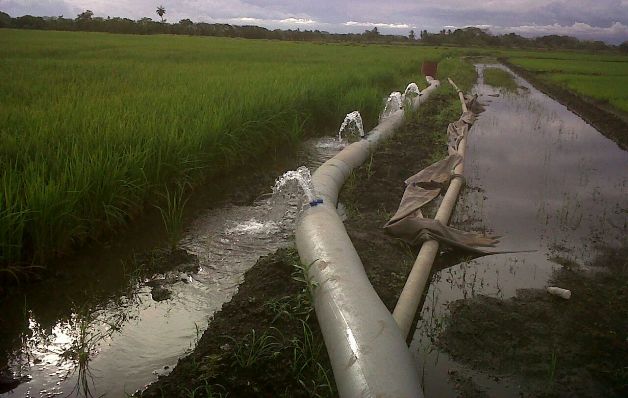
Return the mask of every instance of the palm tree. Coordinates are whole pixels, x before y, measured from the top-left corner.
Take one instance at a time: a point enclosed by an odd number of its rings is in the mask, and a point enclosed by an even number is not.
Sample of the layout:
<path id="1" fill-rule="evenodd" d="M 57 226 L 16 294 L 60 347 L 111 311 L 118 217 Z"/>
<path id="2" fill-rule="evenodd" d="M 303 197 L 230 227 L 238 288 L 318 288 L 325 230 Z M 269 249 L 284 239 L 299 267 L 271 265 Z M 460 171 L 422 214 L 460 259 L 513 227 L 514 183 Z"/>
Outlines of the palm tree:
<path id="1" fill-rule="evenodd" d="M 156 12 L 159 16 L 161 19 L 162 24 L 165 21 L 163 17 L 163 16 L 166 12 L 165 6 L 161 5 L 157 8 Z"/>

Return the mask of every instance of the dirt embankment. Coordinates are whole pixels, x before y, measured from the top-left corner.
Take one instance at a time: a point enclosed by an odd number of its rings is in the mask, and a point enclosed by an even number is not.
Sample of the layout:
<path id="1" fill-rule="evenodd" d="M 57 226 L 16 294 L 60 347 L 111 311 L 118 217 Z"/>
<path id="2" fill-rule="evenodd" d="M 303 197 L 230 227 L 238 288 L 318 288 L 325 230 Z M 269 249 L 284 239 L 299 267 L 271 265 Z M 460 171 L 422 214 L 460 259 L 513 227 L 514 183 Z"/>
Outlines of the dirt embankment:
<path id="1" fill-rule="evenodd" d="M 543 80 L 538 74 L 524 69 L 511 63 L 506 58 L 499 58 L 499 62 L 504 64 L 531 83 L 537 88 L 549 96 L 566 106 L 573 112 L 577 114 L 585 120 L 590 123 L 607 137 L 615 142 L 624 150 L 628 150 L 628 127 L 627 116 L 618 114 L 618 111 L 613 110 L 606 104 L 599 103 L 591 99 L 583 97 L 556 84 L 549 83 Z"/>
<path id="2" fill-rule="evenodd" d="M 170 375 L 161 378 L 141 393 L 141 397 L 206 397 L 210 396 L 249 397 L 282 397 L 334 396 L 335 388 L 327 355 L 314 313 L 310 304 L 309 288 L 299 264 L 298 256 L 293 249 L 282 249 L 272 255 L 260 259 L 254 267 L 246 273 L 244 282 L 240 285 L 237 294 L 216 313 L 191 354 L 180 360 Z"/>

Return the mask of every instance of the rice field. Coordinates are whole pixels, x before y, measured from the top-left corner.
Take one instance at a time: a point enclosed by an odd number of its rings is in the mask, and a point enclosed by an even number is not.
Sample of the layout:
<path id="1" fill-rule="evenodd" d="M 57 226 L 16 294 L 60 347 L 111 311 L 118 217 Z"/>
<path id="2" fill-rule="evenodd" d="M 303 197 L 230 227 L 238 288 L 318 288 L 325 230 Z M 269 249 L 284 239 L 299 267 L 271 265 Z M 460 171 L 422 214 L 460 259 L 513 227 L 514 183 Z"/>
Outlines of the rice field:
<path id="1" fill-rule="evenodd" d="M 628 74 L 628 56 L 604 54 L 593 54 L 558 52 L 514 53 L 509 61 L 518 66 L 535 73 L 540 78 L 548 82 L 553 83 L 581 95 L 595 100 L 601 103 L 607 103 L 618 110 L 628 113 Z"/>
<path id="2" fill-rule="evenodd" d="M 375 123 L 385 95 L 393 89 L 400 90 L 410 81 L 418 80 L 422 59 L 438 60 L 445 51 L 412 47 L 340 45 L 182 36 L 140 36 L 77 32 L 1 30 L 0 40 L 0 108 L 0 264 L 13 264 L 33 259 L 40 264 L 51 255 L 62 253 L 76 245 L 119 227 L 148 205 L 156 203 L 170 184 L 193 183 L 203 176 L 210 176 L 243 166 L 245 161 L 264 156 L 301 139 L 304 135 L 329 133 L 337 127 L 346 113 L 358 109 L 369 127 Z"/>

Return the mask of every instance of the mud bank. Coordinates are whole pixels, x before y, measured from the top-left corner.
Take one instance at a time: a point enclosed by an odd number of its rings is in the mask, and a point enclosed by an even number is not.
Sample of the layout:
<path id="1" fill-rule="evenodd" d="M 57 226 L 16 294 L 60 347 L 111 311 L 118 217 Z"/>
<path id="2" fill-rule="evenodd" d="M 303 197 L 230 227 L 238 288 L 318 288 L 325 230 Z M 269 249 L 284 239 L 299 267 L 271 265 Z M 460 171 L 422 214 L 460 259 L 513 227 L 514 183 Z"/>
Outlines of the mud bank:
<path id="1" fill-rule="evenodd" d="M 628 395 L 628 369 L 625 362 L 628 357 L 628 262 L 628 247 L 599 256 L 586 268 L 567 261 L 561 261 L 564 265 L 553 274 L 548 284 L 571 289 L 572 299 L 566 300 L 550 295 L 543 289 L 519 289 L 515 297 L 505 300 L 481 295 L 470 299 L 453 301 L 448 306 L 451 312 L 446 327 L 438 339 L 438 345 L 455 359 L 497 377 L 514 377 L 520 380 L 525 396 L 570 397 L 624 397 Z"/>
<path id="2" fill-rule="evenodd" d="M 298 256 L 293 249 L 282 249 L 273 254 L 262 258 L 246 274 L 237 294 L 216 313 L 191 354 L 180 360 L 172 372 L 151 385 L 137 396 L 146 397 L 188 397 L 223 396 L 238 397 L 265 396 L 282 397 L 334 396 L 335 389 L 328 359 L 309 299 L 309 285 L 303 278 L 303 270 L 298 261 Z"/>
<path id="3" fill-rule="evenodd" d="M 499 58 L 499 62 L 504 64 L 531 83 L 538 89 L 567 107 L 573 112 L 591 124 L 598 130 L 606 136 L 618 144 L 623 150 L 628 150 L 628 128 L 627 115 L 618 115 L 618 111 L 611 109 L 608 105 L 599 103 L 591 99 L 585 98 L 559 86 L 545 81 L 538 74 L 531 72 L 509 62 L 507 59 Z"/>

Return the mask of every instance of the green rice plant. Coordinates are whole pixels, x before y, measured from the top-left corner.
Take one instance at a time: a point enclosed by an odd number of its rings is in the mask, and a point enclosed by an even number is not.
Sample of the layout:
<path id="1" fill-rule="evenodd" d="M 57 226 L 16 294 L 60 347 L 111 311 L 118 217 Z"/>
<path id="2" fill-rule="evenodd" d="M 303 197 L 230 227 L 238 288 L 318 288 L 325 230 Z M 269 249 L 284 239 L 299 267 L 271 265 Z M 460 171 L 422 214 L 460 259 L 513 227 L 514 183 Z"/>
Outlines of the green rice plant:
<path id="1" fill-rule="evenodd" d="M 415 120 L 419 109 L 415 109 L 412 105 L 412 99 L 410 98 L 405 98 L 403 102 L 403 110 L 405 123 L 409 123 Z"/>
<path id="2" fill-rule="evenodd" d="M 372 169 L 373 163 L 373 153 L 371 153 L 370 156 L 369 161 L 366 166 L 367 178 L 367 180 L 370 180 L 374 173 L 374 170 Z"/>
<path id="3" fill-rule="evenodd" d="M 302 338 L 295 338 L 290 342 L 292 347 L 292 369 L 295 374 L 300 375 L 307 367 L 316 362 L 322 348 L 322 344 L 320 342 L 315 344 L 312 332 L 307 322 L 301 320 L 302 332 Z"/>
<path id="4" fill-rule="evenodd" d="M 309 295 L 303 291 L 291 296 L 285 296 L 269 300 L 264 305 L 274 316 L 271 323 L 277 322 L 281 318 L 286 318 L 291 320 L 298 319 L 308 319 L 313 309 L 311 305 Z"/>
<path id="5" fill-rule="evenodd" d="M 10 262 L 19 259 L 22 249 L 24 229 L 27 219 L 29 211 L 21 208 L 15 194 L 16 190 L 15 185 L 19 184 L 16 174 L 11 175 L 4 171 L 0 177 L 0 183 L 4 194 L 0 198 L 0 263 L 8 264 Z M 0 268 L 0 273 L 6 272 L 11 274 L 15 277 L 9 266 Z"/>
<path id="6" fill-rule="evenodd" d="M 282 345 L 277 338 L 271 333 L 274 331 L 278 333 L 277 328 L 271 328 L 259 336 L 254 329 L 241 340 L 237 340 L 231 337 L 227 337 L 232 341 L 234 346 L 233 353 L 233 364 L 242 368 L 250 368 L 261 361 L 273 358 L 279 355 Z"/>
<path id="7" fill-rule="evenodd" d="M 302 335 L 297 338 L 293 338 L 290 342 L 292 353 L 291 366 L 295 378 L 302 387 L 311 397 L 329 397 L 334 396 L 334 390 L 328 369 L 320 362 L 320 356 L 324 346 L 322 342 L 316 342 L 311 329 L 306 321 L 301 320 L 302 330 Z M 309 377 L 305 377 L 305 372 L 309 370 L 314 370 L 314 378 Z"/>
<path id="8" fill-rule="evenodd" d="M 74 394 L 81 396 L 92 397 L 93 375 L 89 367 L 91 358 L 99 342 L 104 338 L 103 334 L 93 331 L 93 317 L 86 308 L 82 308 L 76 315 L 77 331 L 76 339 L 73 340 L 71 346 L 63 352 L 62 357 L 74 361 L 76 365 L 75 371 L 77 371 L 77 382 L 70 394 Z"/>
<path id="9" fill-rule="evenodd" d="M 624 88 L 628 83 L 628 57 L 570 52 L 530 53 L 511 52 L 505 54 L 513 64 L 536 74 L 536 77 L 548 83 L 560 86 L 580 95 L 602 103 L 607 103 L 621 112 L 628 112 L 628 94 Z"/>
<path id="10" fill-rule="evenodd" d="M 184 198 L 184 188 L 179 184 L 174 191 L 170 191 L 166 186 L 164 196 L 165 202 L 165 206 L 156 206 L 160 212 L 164 227 L 167 234 L 171 250 L 175 250 L 183 234 L 184 228 L 184 210 L 189 198 Z"/>
<path id="11" fill-rule="evenodd" d="M 302 283 L 304 287 L 299 298 L 303 300 L 302 307 L 314 308 L 314 292 L 318 285 L 313 279 L 310 275 L 309 271 L 313 265 L 320 260 L 314 260 L 314 261 L 306 265 L 298 261 L 294 263 L 294 271 L 292 274 L 292 278 L 296 281 Z M 309 311 L 308 314 L 309 317 Z"/>
<path id="12" fill-rule="evenodd" d="M 5 204 L 0 210 L 0 262 L 18 262 L 36 257 L 39 262 L 115 230 L 160 198 L 165 183 L 197 184 L 204 178 L 215 176 L 274 153 L 307 135 L 333 133 L 346 113 L 359 109 L 368 128 L 376 123 L 383 97 L 417 79 L 422 59 L 439 59 L 445 50 L 402 46 L 351 46 L 183 36 L 141 36 L 75 32 L 34 31 L 3 29 L 0 38 L 0 73 L 12 78 L 0 81 L 0 156 Z"/>
<path id="13" fill-rule="evenodd" d="M 556 350 L 555 348 L 552 352 L 548 366 L 548 389 L 551 389 L 555 380 L 558 357 Z"/>
<path id="14" fill-rule="evenodd" d="M 437 91 L 445 89 L 450 90 L 445 82 L 450 77 L 463 92 L 469 92 L 477 80 L 477 72 L 471 63 L 470 63 L 465 59 L 457 57 L 448 57 L 439 62 L 438 69 L 439 80 L 441 81 L 441 85 Z"/>

